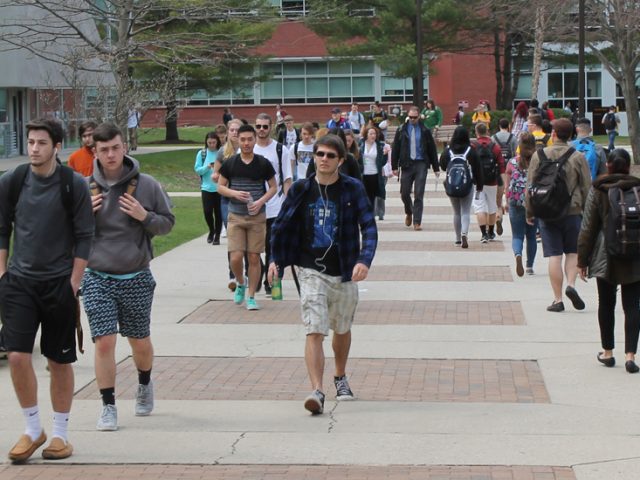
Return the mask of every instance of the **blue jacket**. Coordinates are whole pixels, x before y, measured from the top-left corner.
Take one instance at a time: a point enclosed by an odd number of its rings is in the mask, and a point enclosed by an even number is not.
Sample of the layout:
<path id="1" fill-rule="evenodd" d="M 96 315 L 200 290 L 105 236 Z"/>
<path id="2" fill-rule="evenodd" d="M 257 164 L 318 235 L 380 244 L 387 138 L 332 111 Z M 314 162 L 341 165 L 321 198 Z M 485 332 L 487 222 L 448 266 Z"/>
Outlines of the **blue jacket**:
<path id="1" fill-rule="evenodd" d="M 207 165 L 215 163 L 218 151 L 211 151 L 207 149 L 205 158 L 203 160 L 202 156 L 203 150 L 199 150 L 196 156 L 194 170 L 201 178 L 201 190 L 213 193 L 213 192 L 217 192 L 217 184 L 211 178 L 213 171 L 214 170 Z"/>
<path id="2" fill-rule="evenodd" d="M 343 282 L 350 281 L 353 269 L 357 263 L 362 263 L 368 267 L 371 266 L 377 245 L 377 230 L 372 209 L 363 186 L 361 182 L 345 175 L 340 173 L 341 189 L 340 219 L 338 249 Z M 315 174 L 310 177 L 296 181 L 289 190 L 278 216 L 273 224 L 271 234 L 271 260 L 278 266 L 278 273 L 281 278 L 286 266 L 298 264 L 302 237 L 303 223 L 299 219 L 303 214 L 304 208 L 303 201 L 310 188 L 316 184 Z M 360 239 L 362 235 L 362 249 Z"/>

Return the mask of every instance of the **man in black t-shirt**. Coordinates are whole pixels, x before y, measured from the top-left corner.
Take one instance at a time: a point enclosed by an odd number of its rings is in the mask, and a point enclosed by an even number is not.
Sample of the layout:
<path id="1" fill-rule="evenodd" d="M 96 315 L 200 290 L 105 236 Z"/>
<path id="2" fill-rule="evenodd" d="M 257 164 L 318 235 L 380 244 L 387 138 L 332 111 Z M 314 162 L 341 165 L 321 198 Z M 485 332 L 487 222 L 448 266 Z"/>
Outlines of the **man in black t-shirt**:
<path id="1" fill-rule="evenodd" d="M 218 183 L 218 191 L 221 195 L 230 198 L 227 233 L 231 267 L 237 282 L 237 286 L 234 295 L 234 302 L 239 305 L 245 301 L 246 285 L 243 266 L 244 255 L 247 254 L 249 266 L 248 273 L 248 297 L 246 305 L 248 310 L 258 310 L 259 307 L 255 300 L 255 291 L 261 274 L 260 255 L 265 250 L 266 220 L 265 205 L 270 198 L 274 196 L 277 190 L 274 167 L 265 157 L 252 153 L 256 142 L 256 131 L 251 125 L 242 125 L 238 131 L 238 136 L 241 152 L 223 163 Z M 269 186 L 267 191 L 265 183 Z"/>

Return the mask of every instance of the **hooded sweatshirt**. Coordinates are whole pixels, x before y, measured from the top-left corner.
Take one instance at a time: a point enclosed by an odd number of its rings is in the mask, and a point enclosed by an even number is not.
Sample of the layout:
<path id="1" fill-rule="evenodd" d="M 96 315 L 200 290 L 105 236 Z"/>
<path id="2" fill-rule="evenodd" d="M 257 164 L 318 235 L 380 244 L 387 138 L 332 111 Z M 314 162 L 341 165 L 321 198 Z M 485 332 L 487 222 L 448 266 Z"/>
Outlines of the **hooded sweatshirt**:
<path id="1" fill-rule="evenodd" d="M 171 212 L 170 200 L 159 183 L 151 176 L 139 173 L 139 162 L 131 157 L 125 156 L 121 178 L 113 186 L 108 185 L 98 161 L 95 161 L 93 178 L 103 194 L 102 206 L 95 214 L 96 227 L 88 267 L 95 271 L 118 275 L 138 272 L 147 268 L 153 256 L 151 242 L 152 236 L 170 233 L 176 219 Z M 147 217 L 141 222 L 120 211 L 119 198 L 126 192 L 130 179 L 139 174 L 138 182 L 134 196 L 148 212 Z"/>

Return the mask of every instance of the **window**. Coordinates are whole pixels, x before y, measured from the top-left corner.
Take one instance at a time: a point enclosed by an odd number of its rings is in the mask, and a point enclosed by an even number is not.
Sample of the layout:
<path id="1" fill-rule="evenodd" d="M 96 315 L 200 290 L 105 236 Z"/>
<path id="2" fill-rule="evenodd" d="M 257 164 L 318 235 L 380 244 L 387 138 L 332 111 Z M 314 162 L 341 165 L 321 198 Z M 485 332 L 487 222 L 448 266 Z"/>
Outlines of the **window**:
<path id="1" fill-rule="evenodd" d="M 382 76 L 382 101 L 404 102 L 413 100 L 413 83 L 411 78 L 398 78 L 390 76 Z M 428 96 L 428 81 L 425 77 L 423 84 L 424 95 Z"/>
<path id="2" fill-rule="evenodd" d="M 563 108 L 569 100 L 573 105 L 577 105 L 579 93 L 579 74 L 575 71 L 564 71 L 560 72 L 549 72 L 547 78 L 549 106 L 553 108 Z M 587 111 L 594 111 L 592 109 L 601 105 L 602 87 L 602 76 L 601 71 L 590 71 L 586 72 L 585 87 L 586 107 Z"/>

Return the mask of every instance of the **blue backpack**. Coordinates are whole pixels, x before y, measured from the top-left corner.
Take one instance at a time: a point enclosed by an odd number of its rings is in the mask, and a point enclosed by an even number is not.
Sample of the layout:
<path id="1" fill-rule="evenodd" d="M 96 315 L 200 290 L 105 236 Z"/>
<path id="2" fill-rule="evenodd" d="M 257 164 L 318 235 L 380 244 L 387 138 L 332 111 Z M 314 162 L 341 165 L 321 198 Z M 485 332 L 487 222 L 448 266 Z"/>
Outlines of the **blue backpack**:
<path id="1" fill-rule="evenodd" d="M 574 140 L 573 145 L 577 151 L 583 153 L 588 163 L 591 174 L 592 181 L 597 177 L 599 166 L 599 157 L 598 153 L 596 149 L 596 144 L 593 140 L 587 139 L 580 140 Z"/>

